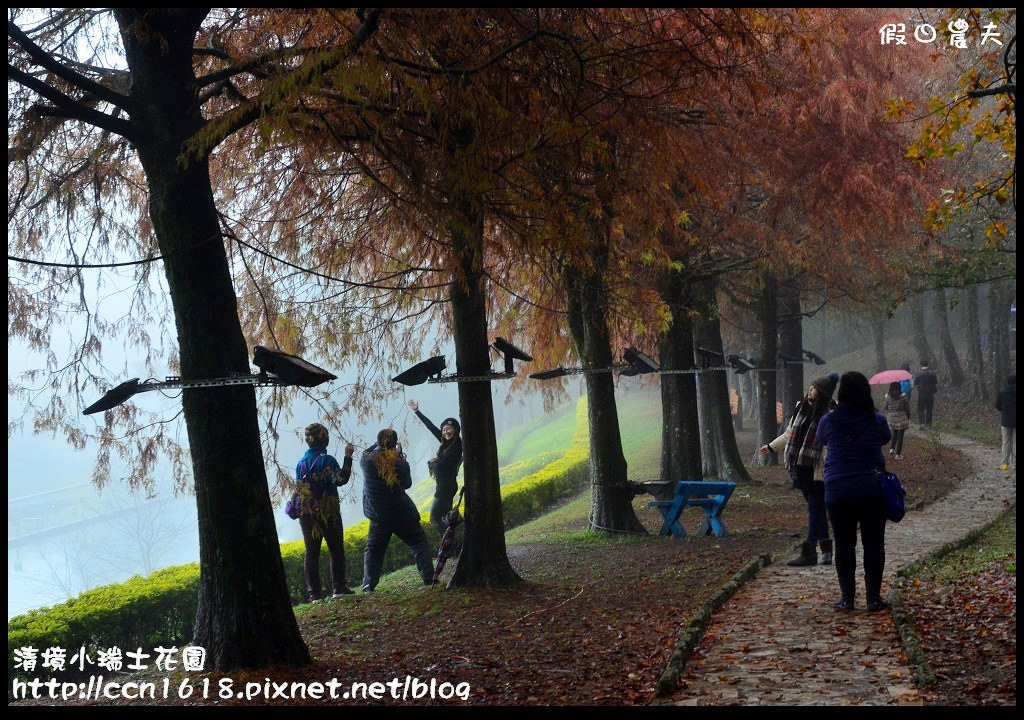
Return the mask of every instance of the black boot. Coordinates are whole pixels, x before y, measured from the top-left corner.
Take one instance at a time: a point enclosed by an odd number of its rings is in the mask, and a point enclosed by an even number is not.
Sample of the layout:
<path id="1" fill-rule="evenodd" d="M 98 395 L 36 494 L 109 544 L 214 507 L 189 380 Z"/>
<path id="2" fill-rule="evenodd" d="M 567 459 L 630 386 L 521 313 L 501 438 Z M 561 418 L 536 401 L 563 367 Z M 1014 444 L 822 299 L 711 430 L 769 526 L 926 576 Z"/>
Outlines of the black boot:
<path id="1" fill-rule="evenodd" d="M 867 603 L 867 608 L 869 612 L 874 612 L 883 611 L 888 609 L 888 605 L 881 597 L 881 588 L 882 580 L 881 575 L 874 572 L 869 573 L 865 571 L 865 579 Z"/>
<path id="2" fill-rule="evenodd" d="M 823 565 L 831 565 L 833 560 L 833 544 L 831 539 L 824 539 L 819 541 L 820 548 L 822 553 L 820 563 Z"/>
<path id="3" fill-rule="evenodd" d="M 361 588 L 363 592 L 373 592 L 379 582 L 384 559 L 384 551 L 376 548 L 372 548 L 368 545 L 364 552 L 364 567 L 363 580 Z"/>
<path id="4" fill-rule="evenodd" d="M 788 562 L 787 565 L 795 567 L 810 566 L 817 565 L 817 555 L 814 543 L 804 542 L 801 547 L 801 554 L 796 558 Z"/>
<path id="5" fill-rule="evenodd" d="M 433 561 L 429 546 L 425 540 L 412 548 L 418 571 L 424 584 L 429 586 L 433 584 L 434 570 Z"/>
<path id="6" fill-rule="evenodd" d="M 839 610 L 848 611 L 852 611 L 855 606 L 854 602 L 856 585 L 855 578 L 852 572 L 846 576 L 837 573 L 837 578 L 841 593 L 841 598 L 834 603 L 834 607 Z"/>

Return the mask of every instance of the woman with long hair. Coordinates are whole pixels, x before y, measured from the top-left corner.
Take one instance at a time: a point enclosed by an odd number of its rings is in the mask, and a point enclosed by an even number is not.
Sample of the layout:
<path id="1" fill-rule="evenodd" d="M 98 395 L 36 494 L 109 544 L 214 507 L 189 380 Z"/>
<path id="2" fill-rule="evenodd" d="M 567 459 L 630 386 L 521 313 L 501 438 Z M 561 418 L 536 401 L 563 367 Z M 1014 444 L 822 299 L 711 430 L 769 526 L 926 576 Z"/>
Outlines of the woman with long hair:
<path id="1" fill-rule="evenodd" d="M 801 490 L 807 503 L 808 523 L 807 539 L 802 545 L 800 556 L 788 562 L 790 566 L 812 566 L 818 563 L 816 547 L 819 543 L 822 551 L 822 564 L 832 564 L 832 542 L 830 538 L 824 498 L 824 484 L 819 473 L 814 472 L 820 465 L 822 447 L 817 429 L 821 420 L 833 405 L 832 399 L 839 377 L 835 372 L 813 380 L 804 399 L 797 403 L 786 431 L 770 443 L 760 448 L 760 453 L 764 455 L 784 449 L 785 463 L 792 479 L 793 487 Z"/>
<path id="2" fill-rule="evenodd" d="M 835 603 L 837 610 L 854 610 L 857 530 L 859 525 L 863 552 L 867 606 L 869 612 L 885 610 L 888 606 L 881 598 L 881 585 L 885 558 L 884 535 L 886 516 L 879 473 L 886 466 L 882 448 L 892 437 L 886 418 L 875 408 L 867 378 L 859 372 L 848 372 L 840 379 L 837 408 L 823 418 L 818 427 L 820 439 L 827 449 L 824 484 L 825 500 L 835 537 L 835 564 L 841 596 Z"/>
<path id="3" fill-rule="evenodd" d="M 884 407 L 886 418 L 893 435 L 888 454 L 898 460 L 903 459 L 902 451 L 905 432 L 909 428 L 910 422 L 909 416 L 910 410 L 909 399 L 902 390 L 900 382 L 891 382 L 884 398 Z"/>
<path id="4" fill-rule="evenodd" d="M 424 584 L 431 585 L 433 580 L 433 565 L 428 541 L 420 520 L 420 515 L 413 501 L 406 493 L 412 484 L 409 464 L 398 442 L 398 435 L 392 428 L 385 428 L 378 433 L 377 442 L 363 453 L 360 463 L 364 481 L 363 496 L 364 515 L 370 520 L 364 556 L 364 574 L 362 588 L 364 592 L 374 591 L 380 579 L 387 547 L 392 535 L 397 535 L 412 551 L 417 567 Z"/>
<path id="5" fill-rule="evenodd" d="M 463 458 L 463 446 L 461 436 L 461 426 L 457 419 L 451 417 L 444 419 L 438 428 L 419 410 L 418 402 L 409 399 L 408 406 L 440 443 L 438 450 L 428 462 L 428 470 L 437 483 L 430 511 L 430 522 L 441 536 L 447 528 L 446 516 L 452 507 L 458 488 L 457 478 Z"/>

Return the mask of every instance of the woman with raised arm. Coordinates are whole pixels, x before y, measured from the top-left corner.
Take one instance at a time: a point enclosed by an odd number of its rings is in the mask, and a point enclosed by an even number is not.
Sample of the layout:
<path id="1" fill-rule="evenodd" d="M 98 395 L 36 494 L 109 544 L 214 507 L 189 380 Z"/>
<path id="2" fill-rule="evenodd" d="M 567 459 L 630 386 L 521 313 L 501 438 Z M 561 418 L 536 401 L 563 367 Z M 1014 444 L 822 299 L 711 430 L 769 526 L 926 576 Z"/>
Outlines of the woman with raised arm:
<path id="1" fill-rule="evenodd" d="M 824 498 L 824 487 L 820 471 L 822 448 L 817 429 L 821 420 L 834 404 L 832 399 L 839 377 L 835 372 L 813 380 L 804 399 L 797 404 L 786 431 L 770 443 L 760 448 L 760 453 L 764 455 L 784 449 L 784 459 L 794 487 L 802 491 L 807 504 L 808 520 L 807 540 L 802 544 L 800 556 L 788 562 L 790 566 L 814 566 L 818 561 L 816 546 L 819 542 L 822 552 L 822 564 L 827 565 L 832 563 L 833 545 L 830 537 Z"/>
<path id="2" fill-rule="evenodd" d="M 460 433 L 461 427 L 457 419 L 451 417 L 444 419 L 438 429 L 419 409 L 418 403 L 409 399 L 408 406 L 440 443 L 438 451 L 428 462 L 428 468 L 436 483 L 436 488 L 430 512 L 430 522 L 441 535 L 446 529 L 446 515 L 452 507 L 454 498 L 458 488 L 457 478 L 463 457 L 463 446 Z"/>

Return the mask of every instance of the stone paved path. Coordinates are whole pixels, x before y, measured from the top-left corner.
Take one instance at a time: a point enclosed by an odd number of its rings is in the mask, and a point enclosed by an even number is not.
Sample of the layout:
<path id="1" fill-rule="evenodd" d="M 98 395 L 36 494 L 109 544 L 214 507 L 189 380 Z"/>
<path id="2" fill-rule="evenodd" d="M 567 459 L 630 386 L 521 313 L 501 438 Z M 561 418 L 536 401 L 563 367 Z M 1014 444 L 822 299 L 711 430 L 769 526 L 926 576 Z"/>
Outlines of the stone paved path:
<path id="1" fill-rule="evenodd" d="M 890 613 L 865 613 L 861 551 L 858 545 L 858 609 L 852 613 L 838 613 L 831 608 L 838 592 L 833 566 L 789 568 L 784 561 L 763 569 L 755 579 L 745 585 L 716 615 L 679 681 L 682 688 L 669 702 L 682 705 L 921 705 L 912 670 L 906 663 Z M 882 596 L 886 596 L 897 570 L 914 562 L 945 543 L 962 538 L 973 529 L 995 517 L 1015 499 L 1015 480 L 998 471 L 998 450 L 944 434 L 942 443 L 962 450 L 971 461 L 974 472 L 953 493 L 921 511 L 909 513 L 901 523 L 886 525 L 886 570 Z"/>

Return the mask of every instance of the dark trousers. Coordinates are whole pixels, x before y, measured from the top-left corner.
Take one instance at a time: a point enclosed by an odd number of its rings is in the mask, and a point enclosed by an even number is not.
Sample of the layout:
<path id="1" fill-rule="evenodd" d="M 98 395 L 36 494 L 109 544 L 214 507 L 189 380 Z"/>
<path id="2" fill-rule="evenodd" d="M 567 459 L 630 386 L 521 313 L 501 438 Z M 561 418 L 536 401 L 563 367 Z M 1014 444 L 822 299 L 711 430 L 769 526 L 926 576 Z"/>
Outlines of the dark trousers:
<path id="1" fill-rule="evenodd" d="M 934 401 L 934 396 L 922 394 L 919 394 L 918 405 L 918 414 L 919 422 L 926 427 L 932 425 L 932 420 Z"/>
<path id="2" fill-rule="evenodd" d="M 835 545 L 834 563 L 842 596 L 850 601 L 856 596 L 855 587 L 857 529 L 859 524 L 863 549 L 866 593 L 868 601 L 879 599 L 885 558 L 884 535 L 886 518 L 883 500 L 879 498 L 866 500 L 855 500 L 827 504 L 828 513 L 832 523 Z"/>
<path id="3" fill-rule="evenodd" d="M 373 589 L 379 582 L 388 545 L 393 534 L 398 536 L 412 551 L 420 574 L 425 584 L 431 584 L 433 576 L 433 565 L 428 540 L 417 516 L 404 521 L 394 522 L 382 521 L 371 519 L 367 537 L 367 543 L 364 553 L 364 569 L 363 586 Z"/>
<path id="4" fill-rule="evenodd" d="M 443 534 L 447 526 L 446 520 L 446 516 L 453 506 L 453 496 L 439 497 L 435 495 L 432 502 L 430 510 L 430 524 L 438 531 L 439 535 Z"/>
<path id="5" fill-rule="evenodd" d="M 906 428 L 892 431 L 892 438 L 890 447 L 891 447 L 896 455 L 902 455 L 902 450 Z"/>
<path id="6" fill-rule="evenodd" d="M 326 541 L 331 560 L 330 564 L 332 585 L 335 593 L 347 585 L 342 521 L 338 499 L 327 496 L 319 503 L 305 510 L 299 519 L 305 545 L 304 566 L 304 573 L 309 599 L 319 599 L 322 590 L 319 566 L 322 542 Z"/>
<path id="7" fill-rule="evenodd" d="M 436 529 L 440 540 L 447 528 L 447 521 L 446 516 L 453 506 L 454 496 L 448 495 L 444 497 L 434 496 L 430 510 L 430 519 L 431 525 Z M 453 556 L 457 556 L 461 550 L 461 542 L 457 538 L 453 538 L 452 551 Z M 457 536 L 461 535 L 461 531 L 457 531 Z"/>
<path id="8" fill-rule="evenodd" d="M 824 482 L 813 482 L 809 489 L 802 490 L 808 508 L 808 529 L 807 542 L 812 543 L 829 539 L 829 528 L 824 497 Z"/>
<path id="9" fill-rule="evenodd" d="M 807 541 L 813 545 L 819 541 L 829 539 L 828 519 L 824 499 L 824 482 L 814 482 L 814 467 L 797 465 L 789 471 L 795 487 L 801 490 L 807 504 L 808 518 L 808 528 Z"/>

